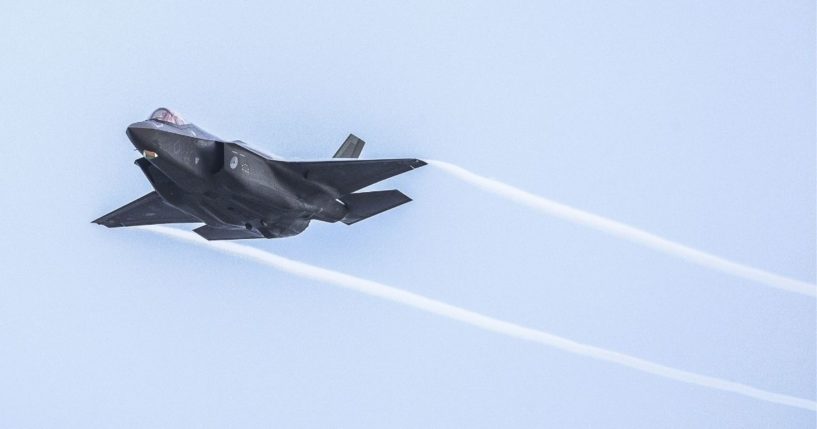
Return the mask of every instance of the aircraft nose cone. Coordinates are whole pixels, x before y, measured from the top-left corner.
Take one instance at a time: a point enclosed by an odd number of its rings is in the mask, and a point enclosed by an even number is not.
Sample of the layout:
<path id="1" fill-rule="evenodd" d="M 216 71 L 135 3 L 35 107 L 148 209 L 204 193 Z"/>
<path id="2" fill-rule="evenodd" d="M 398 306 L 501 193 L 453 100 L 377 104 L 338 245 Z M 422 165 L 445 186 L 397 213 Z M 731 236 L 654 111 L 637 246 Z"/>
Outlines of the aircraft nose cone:
<path id="1" fill-rule="evenodd" d="M 127 129 L 126 134 L 136 148 L 141 151 L 147 150 L 152 151 L 156 151 L 159 145 L 159 132 L 153 123 L 146 121 L 132 124 Z"/>

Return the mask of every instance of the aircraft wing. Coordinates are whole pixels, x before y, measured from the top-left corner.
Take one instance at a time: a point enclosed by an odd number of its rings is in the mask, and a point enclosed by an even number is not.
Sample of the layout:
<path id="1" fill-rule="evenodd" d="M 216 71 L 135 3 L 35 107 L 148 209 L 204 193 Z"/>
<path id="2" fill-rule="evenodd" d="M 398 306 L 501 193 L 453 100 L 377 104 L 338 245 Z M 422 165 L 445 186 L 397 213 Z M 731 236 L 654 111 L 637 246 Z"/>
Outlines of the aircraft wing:
<path id="1" fill-rule="evenodd" d="M 278 161 L 271 162 L 279 162 L 307 179 L 321 183 L 336 189 L 340 195 L 345 195 L 399 174 L 424 166 L 427 162 L 417 159 L 383 159 L 381 160 L 356 160 L 300 162 Z"/>
<path id="2" fill-rule="evenodd" d="M 168 204 L 154 191 L 136 200 L 101 217 L 92 222 L 109 227 L 116 227 L 174 223 L 200 223 L 202 221 Z"/>

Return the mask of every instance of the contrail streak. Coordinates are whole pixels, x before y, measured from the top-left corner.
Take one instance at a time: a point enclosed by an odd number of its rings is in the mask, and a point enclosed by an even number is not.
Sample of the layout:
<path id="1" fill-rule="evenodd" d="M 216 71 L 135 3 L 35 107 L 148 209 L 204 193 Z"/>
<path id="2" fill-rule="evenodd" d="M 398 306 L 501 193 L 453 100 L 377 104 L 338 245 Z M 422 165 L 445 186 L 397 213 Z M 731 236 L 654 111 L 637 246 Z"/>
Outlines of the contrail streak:
<path id="1" fill-rule="evenodd" d="M 216 241 L 206 241 L 194 233 L 167 227 L 152 225 L 138 228 L 245 258 L 301 277 L 325 282 L 455 320 L 489 331 L 524 340 L 535 342 L 573 353 L 629 367 L 637 370 L 682 382 L 734 393 L 765 401 L 813 411 L 817 411 L 817 402 L 787 395 L 767 391 L 742 384 L 673 368 L 624 354 L 576 342 L 545 332 L 497 319 L 373 281 L 295 261 L 255 248 L 230 242 Z"/>
<path id="2" fill-rule="evenodd" d="M 453 176 L 482 189 L 523 205 L 533 208 L 546 214 L 599 230 L 615 236 L 686 260 L 693 263 L 739 277 L 787 291 L 814 297 L 817 297 L 817 285 L 776 274 L 728 260 L 724 258 L 684 245 L 620 222 L 574 208 L 522 190 L 493 179 L 481 176 L 456 165 L 441 161 L 425 160 L 430 164 Z"/>

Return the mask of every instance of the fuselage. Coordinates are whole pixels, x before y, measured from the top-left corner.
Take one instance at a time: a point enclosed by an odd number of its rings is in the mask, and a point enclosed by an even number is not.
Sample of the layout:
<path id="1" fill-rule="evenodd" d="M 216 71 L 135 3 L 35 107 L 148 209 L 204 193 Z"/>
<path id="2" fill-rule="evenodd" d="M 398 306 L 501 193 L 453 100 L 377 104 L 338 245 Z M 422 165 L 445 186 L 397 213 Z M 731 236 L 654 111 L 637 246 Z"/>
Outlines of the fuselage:
<path id="1" fill-rule="evenodd" d="M 270 161 L 269 157 L 238 142 L 226 142 L 192 124 L 151 119 L 131 124 L 127 129 L 127 135 L 132 143 L 143 155 L 137 162 L 158 194 L 168 203 L 213 227 L 242 228 L 255 231 L 267 237 L 283 237 L 297 234 L 304 230 L 312 219 L 334 222 L 343 218 L 347 211 L 345 204 L 337 199 L 338 195 L 330 188 L 311 181 L 290 170 Z"/>

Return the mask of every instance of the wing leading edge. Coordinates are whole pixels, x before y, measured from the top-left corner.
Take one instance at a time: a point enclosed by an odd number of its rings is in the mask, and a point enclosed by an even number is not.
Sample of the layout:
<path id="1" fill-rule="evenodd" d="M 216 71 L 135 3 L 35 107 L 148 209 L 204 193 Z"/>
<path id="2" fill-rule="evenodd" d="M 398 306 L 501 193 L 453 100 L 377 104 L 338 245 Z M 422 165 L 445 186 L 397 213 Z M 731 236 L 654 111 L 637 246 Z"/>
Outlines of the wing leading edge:
<path id="1" fill-rule="evenodd" d="M 176 223 L 200 223 L 202 221 L 168 204 L 154 191 L 93 221 L 95 223 L 109 227 L 122 227 L 144 225 Z"/>

